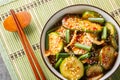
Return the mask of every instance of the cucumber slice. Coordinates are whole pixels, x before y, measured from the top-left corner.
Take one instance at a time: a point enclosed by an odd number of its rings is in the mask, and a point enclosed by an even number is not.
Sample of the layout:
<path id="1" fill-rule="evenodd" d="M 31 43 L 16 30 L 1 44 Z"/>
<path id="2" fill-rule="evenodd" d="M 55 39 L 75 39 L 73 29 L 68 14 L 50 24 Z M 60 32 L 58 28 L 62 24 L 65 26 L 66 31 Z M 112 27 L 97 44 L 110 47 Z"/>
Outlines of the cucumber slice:
<path id="1" fill-rule="evenodd" d="M 55 55 L 60 52 L 61 52 L 61 51 L 63 48 L 63 40 L 62 39 L 57 32 L 51 32 L 49 35 L 49 50 L 51 51 L 51 55 Z"/>
<path id="2" fill-rule="evenodd" d="M 81 22 L 81 20 L 78 16 L 74 15 L 66 15 L 62 20 L 62 25 L 67 29 L 76 30 L 80 30 L 81 26 L 79 23 L 80 20 Z"/>
<path id="3" fill-rule="evenodd" d="M 81 26 L 81 31 L 90 32 L 101 32 L 102 30 L 102 26 L 98 24 L 94 23 L 91 22 L 87 20 L 84 20 L 79 23 L 83 26 Z"/>
<path id="4" fill-rule="evenodd" d="M 69 80 L 77 80 L 81 78 L 84 74 L 84 67 L 82 63 L 81 64 L 81 60 L 80 62 L 76 57 L 72 56 L 65 58 L 60 65 L 60 71 L 63 76 Z"/>
<path id="5" fill-rule="evenodd" d="M 106 22 L 105 26 L 106 26 L 109 31 L 111 36 L 115 37 L 116 36 L 116 32 L 115 28 L 113 24 L 109 22 Z"/>
<path id="6" fill-rule="evenodd" d="M 112 66 L 115 60 L 115 49 L 111 46 L 106 46 L 102 48 L 100 52 L 99 59 L 100 63 L 105 70 L 109 70 Z"/>
<path id="7" fill-rule="evenodd" d="M 62 26 L 58 26 L 56 27 L 55 25 L 55 27 L 47 31 L 46 34 L 45 45 L 45 49 L 48 50 L 49 48 L 49 33 L 53 32 L 60 28 Z"/>
<path id="8" fill-rule="evenodd" d="M 83 20 L 74 15 L 70 16 L 67 16 L 63 18 L 62 22 L 63 26 L 67 29 L 74 30 L 78 30 L 88 32 L 98 32 L 102 31 L 102 26 L 98 24 L 94 23 L 91 22 L 87 20 Z"/>
<path id="9" fill-rule="evenodd" d="M 103 73 L 103 69 L 100 65 L 96 64 L 93 65 L 88 67 L 86 71 L 87 78 L 88 77 L 95 77 Z M 98 80 L 97 78 L 96 80 Z"/>
<path id="10" fill-rule="evenodd" d="M 85 11 L 84 13 L 83 11 L 82 17 L 83 19 L 87 19 L 91 17 L 93 18 L 96 17 L 101 17 L 101 15 L 94 11 Z"/>
<path id="11" fill-rule="evenodd" d="M 111 45 L 114 47 L 115 51 L 118 47 L 117 43 L 114 37 L 110 37 Z"/>
<path id="12" fill-rule="evenodd" d="M 57 32 L 60 36 L 61 37 L 64 39 L 66 34 L 65 35 L 66 28 L 65 28 L 62 26 L 61 26 L 54 32 Z"/>

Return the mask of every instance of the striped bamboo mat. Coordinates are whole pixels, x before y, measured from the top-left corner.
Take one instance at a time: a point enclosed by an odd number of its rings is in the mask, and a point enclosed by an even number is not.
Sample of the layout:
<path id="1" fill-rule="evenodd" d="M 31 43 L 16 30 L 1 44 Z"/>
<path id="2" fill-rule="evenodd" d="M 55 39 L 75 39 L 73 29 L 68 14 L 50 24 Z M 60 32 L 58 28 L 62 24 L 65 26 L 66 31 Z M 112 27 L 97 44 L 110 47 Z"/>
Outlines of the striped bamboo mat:
<path id="1" fill-rule="evenodd" d="M 40 49 L 39 43 L 40 39 L 40 35 L 43 28 L 46 22 L 51 16 L 53 14 L 57 11 L 67 6 L 75 4 L 90 4 L 101 8 L 110 13 L 118 22 L 120 25 L 120 0 L 16 0 L 13 2 L 9 3 L 5 5 L 0 6 L 0 52 L 5 63 L 10 74 L 12 80 L 35 80 L 35 78 L 31 69 L 30 65 L 24 52 L 17 33 L 15 31 L 14 33 L 6 31 L 4 28 L 2 22 L 3 24 L 4 19 L 10 15 L 9 9 L 13 9 L 17 12 L 26 10 L 29 11 L 32 17 L 32 20 L 29 26 L 30 27 L 25 28 L 24 30 L 30 43 L 34 50 L 35 54 L 38 59 L 41 66 L 44 71 L 47 80 L 58 80 L 58 78 L 53 75 L 48 69 L 45 65 L 41 57 L 39 47 Z M 118 70 L 108 79 L 111 80 L 120 80 L 120 68 L 118 68 Z"/>

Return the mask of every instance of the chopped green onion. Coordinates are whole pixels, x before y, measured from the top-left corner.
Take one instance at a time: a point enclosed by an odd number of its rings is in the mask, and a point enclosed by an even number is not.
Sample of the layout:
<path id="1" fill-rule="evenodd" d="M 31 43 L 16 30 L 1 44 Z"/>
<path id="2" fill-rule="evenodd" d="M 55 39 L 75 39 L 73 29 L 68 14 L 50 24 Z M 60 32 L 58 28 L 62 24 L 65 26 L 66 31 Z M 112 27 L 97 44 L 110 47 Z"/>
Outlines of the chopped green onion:
<path id="1" fill-rule="evenodd" d="M 56 63 L 55 66 L 56 70 L 57 68 L 58 70 L 59 66 L 63 60 L 61 57 Z"/>
<path id="2" fill-rule="evenodd" d="M 104 23 L 105 19 L 103 18 L 88 18 L 88 20 L 92 22 L 96 22 L 101 24 Z"/>
<path id="3" fill-rule="evenodd" d="M 90 51 L 92 47 L 93 46 L 89 46 L 78 43 L 73 44 L 75 45 L 75 47 L 81 48 L 85 50 Z"/>
<path id="4" fill-rule="evenodd" d="M 59 53 L 57 53 L 56 56 L 56 62 L 59 58 Z"/>
<path id="5" fill-rule="evenodd" d="M 79 57 L 78 59 L 81 60 L 91 57 L 91 56 L 90 52 L 88 52 L 84 54 Z"/>
<path id="6" fill-rule="evenodd" d="M 67 53 L 59 53 L 59 57 L 64 57 L 62 58 L 67 57 L 70 55 Z"/>
<path id="7" fill-rule="evenodd" d="M 56 61 L 60 58 L 64 58 L 70 56 L 68 53 L 59 53 L 57 54 L 56 55 Z"/>
<path id="8" fill-rule="evenodd" d="M 102 36 L 101 37 L 102 39 L 106 39 L 107 37 L 107 27 L 103 27 Z"/>
<path id="9" fill-rule="evenodd" d="M 66 39 L 66 43 L 69 43 L 70 41 L 70 30 L 68 30 L 70 29 L 66 30 L 66 34 L 65 39 Z"/>

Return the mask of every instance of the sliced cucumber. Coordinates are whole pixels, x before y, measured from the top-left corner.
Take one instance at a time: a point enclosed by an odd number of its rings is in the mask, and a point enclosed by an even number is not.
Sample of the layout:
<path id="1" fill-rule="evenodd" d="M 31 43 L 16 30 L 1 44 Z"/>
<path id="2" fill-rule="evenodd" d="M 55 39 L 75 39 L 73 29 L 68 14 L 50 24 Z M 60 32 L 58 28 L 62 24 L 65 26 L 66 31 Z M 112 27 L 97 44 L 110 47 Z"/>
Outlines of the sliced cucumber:
<path id="1" fill-rule="evenodd" d="M 101 17 L 101 15 L 94 11 L 85 11 L 84 13 L 83 11 L 82 17 L 83 19 L 87 19 L 91 17 L 93 18 L 96 17 Z"/>
<path id="2" fill-rule="evenodd" d="M 51 51 L 51 55 L 55 55 L 60 52 L 61 52 L 61 51 L 63 48 L 63 40 L 62 39 L 57 32 L 51 32 L 49 35 L 49 50 Z"/>
<path id="3" fill-rule="evenodd" d="M 103 67 L 106 71 L 107 70 L 111 68 L 115 60 L 115 49 L 111 46 L 106 46 L 102 48 L 100 52 L 99 59 L 100 63 Z"/>
<path id="4" fill-rule="evenodd" d="M 113 24 L 109 22 L 108 21 L 105 25 L 108 29 L 110 33 L 110 38 L 111 44 L 116 50 L 118 46 L 117 47 L 117 43 L 115 39 L 116 35 L 116 30 Z"/>
<path id="5" fill-rule="evenodd" d="M 98 24 L 94 23 L 91 22 L 87 20 L 84 20 L 79 23 L 83 26 L 81 26 L 81 31 L 90 32 L 98 32 L 102 31 L 102 26 Z"/>
<path id="6" fill-rule="evenodd" d="M 109 31 L 111 36 L 115 37 L 116 36 L 116 32 L 115 28 L 113 24 L 109 22 L 106 22 L 105 26 L 106 26 Z"/>
<path id="7" fill-rule="evenodd" d="M 74 15 L 67 15 L 63 18 L 62 23 L 62 25 L 67 29 L 76 30 L 80 30 L 81 26 L 79 23 L 80 20 L 81 22 L 81 20 L 78 16 Z"/>
<path id="8" fill-rule="evenodd" d="M 93 65 L 88 67 L 86 71 L 87 78 L 88 77 L 95 77 L 103 73 L 103 69 L 100 65 L 96 64 Z M 98 79 L 97 78 L 97 80 L 98 80 Z"/>
<path id="9" fill-rule="evenodd" d="M 76 57 L 72 56 L 65 58 L 60 65 L 60 71 L 63 76 L 69 80 L 77 80 L 81 78 L 84 74 L 84 67 L 82 63 L 81 64 L 81 60 L 80 62 Z"/>
<path id="10" fill-rule="evenodd" d="M 65 28 L 73 30 L 78 30 L 88 32 L 98 32 L 102 31 L 102 26 L 98 24 L 94 23 L 91 22 L 87 20 L 83 20 L 73 15 L 71 16 L 65 16 L 67 17 L 63 18 L 62 23 Z"/>
<path id="11" fill-rule="evenodd" d="M 66 34 L 65 35 L 66 28 L 65 28 L 62 26 L 61 26 L 54 32 L 57 32 L 60 36 L 61 37 L 64 39 Z"/>
<path id="12" fill-rule="evenodd" d="M 117 43 L 114 37 L 110 37 L 111 45 L 114 47 L 115 51 L 118 47 Z"/>
<path id="13" fill-rule="evenodd" d="M 48 50 L 49 48 L 49 33 L 53 32 L 61 27 L 62 26 L 58 26 L 56 27 L 55 25 L 55 27 L 47 31 L 46 34 L 45 45 L 45 49 Z"/>

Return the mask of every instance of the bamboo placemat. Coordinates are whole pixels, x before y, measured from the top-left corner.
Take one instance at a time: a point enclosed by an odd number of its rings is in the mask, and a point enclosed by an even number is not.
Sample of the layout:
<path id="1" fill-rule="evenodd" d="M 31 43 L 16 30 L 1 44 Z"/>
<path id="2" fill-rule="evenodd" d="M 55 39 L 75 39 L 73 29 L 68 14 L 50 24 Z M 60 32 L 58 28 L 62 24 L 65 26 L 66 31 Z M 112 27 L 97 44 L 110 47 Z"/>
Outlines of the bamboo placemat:
<path id="1" fill-rule="evenodd" d="M 24 52 L 17 33 L 15 31 L 14 33 L 6 31 L 4 28 L 2 22 L 3 24 L 4 19 L 10 15 L 9 9 L 13 9 L 17 12 L 26 10 L 29 11 L 32 17 L 32 20 L 30 24 L 27 28 L 24 29 L 26 35 L 34 50 L 35 54 L 38 59 L 41 66 L 44 71 L 47 80 L 58 80 L 58 78 L 53 75 L 48 69 L 44 63 L 41 57 L 39 47 L 40 49 L 39 43 L 40 39 L 40 35 L 43 28 L 47 20 L 57 11 L 67 6 L 75 4 L 90 4 L 101 8 L 110 13 L 118 22 L 120 25 L 120 4 L 119 2 L 120 0 L 16 0 L 16 1 L 9 3 L 5 5 L 0 6 L 0 52 L 5 63 L 10 74 L 12 80 L 35 80 L 35 78 L 31 69 L 30 65 Z M 120 66 L 117 71 L 108 79 L 110 80 L 120 80 Z"/>

